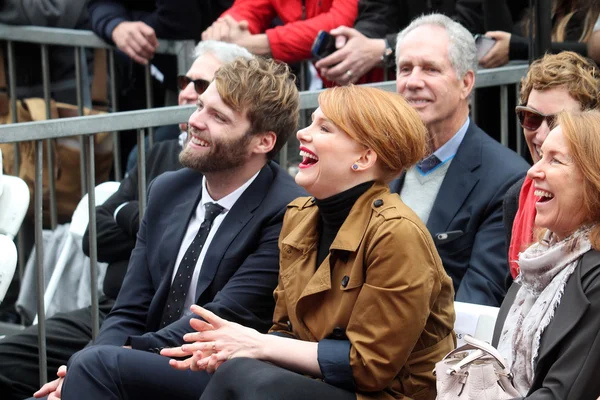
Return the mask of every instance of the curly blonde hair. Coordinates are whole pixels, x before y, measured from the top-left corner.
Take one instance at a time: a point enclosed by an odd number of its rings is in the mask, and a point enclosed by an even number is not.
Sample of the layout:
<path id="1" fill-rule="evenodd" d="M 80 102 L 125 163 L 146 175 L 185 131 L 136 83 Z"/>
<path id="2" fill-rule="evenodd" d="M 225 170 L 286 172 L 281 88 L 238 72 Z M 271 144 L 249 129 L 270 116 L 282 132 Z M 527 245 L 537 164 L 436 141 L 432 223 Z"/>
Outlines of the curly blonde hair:
<path id="1" fill-rule="evenodd" d="M 526 105 L 532 89 L 542 91 L 558 87 L 565 87 L 571 97 L 581 104 L 581 110 L 598 108 L 600 104 L 600 71 L 595 62 L 576 53 L 569 51 L 564 51 L 557 54 L 548 54 L 532 63 L 526 76 L 521 81 L 520 101 L 522 105 Z"/>

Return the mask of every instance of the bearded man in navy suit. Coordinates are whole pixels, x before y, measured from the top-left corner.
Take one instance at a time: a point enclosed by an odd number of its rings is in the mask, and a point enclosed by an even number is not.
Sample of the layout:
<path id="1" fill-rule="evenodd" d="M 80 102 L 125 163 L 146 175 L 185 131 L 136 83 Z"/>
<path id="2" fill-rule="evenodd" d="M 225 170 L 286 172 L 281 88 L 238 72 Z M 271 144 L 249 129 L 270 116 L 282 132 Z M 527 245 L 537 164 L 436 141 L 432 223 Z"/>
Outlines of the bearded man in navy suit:
<path id="1" fill-rule="evenodd" d="M 430 134 L 432 155 L 408 171 L 390 185 L 392 191 L 399 193 L 402 199 L 426 224 L 433 238 L 446 271 L 453 281 L 457 301 L 494 306 L 500 306 L 505 294 L 505 278 L 508 272 L 507 254 L 502 217 L 502 204 L 505 192 L 526 173 L 528 165 L 522 158 L 487 135 L 469 119 L 469 98 L 474 87 L 477 66 L 476 49 L 473 37 L 463 26 L 440 14 L 432 14 L 417 18 L 398 35 L 396 51 L 397 61 L 397 91 L 418 111 Z"/>
<path id="2" fill-rule="evenodd" d="M 266 332 L 271 325 L 274 306 L 273 292 L 278 280 L 278 239 L 287 203 L 304 193 L 287 173 L 271 160 L 297 128 L 299 109 L 299 96 L 287 66 L 262 59 L 238 60 L 220 67 L 207 90 L 199 96 L 196 110 L 189 120 L 188 141 L 179 158 L 185 169 L 160 175 L 149 185 L 147 206 L 124 282 L 111 313 L 107 316 L 95 344 L 75 354 L 70 360 L 66 371 L 58 371 L 64 376 L 44 386 L 36 395 L 77 399 L 156 398 L 198 398 L 210 375 L 176 370 L 170 367 L 168 358 L 158 354 L 161 348 L 183 345 L 183 335 L 191 330 L 189 305 L 199 304 L 224 318 Z M 182 267 L 191 253 L 196 252 L 187 274 L 191 281 L 181 284 Z M 199 247 L 195 247 L 210 213 L 217 215 Z M 172 301 L 176 292 L 182 295 L 177 303 Z"/>

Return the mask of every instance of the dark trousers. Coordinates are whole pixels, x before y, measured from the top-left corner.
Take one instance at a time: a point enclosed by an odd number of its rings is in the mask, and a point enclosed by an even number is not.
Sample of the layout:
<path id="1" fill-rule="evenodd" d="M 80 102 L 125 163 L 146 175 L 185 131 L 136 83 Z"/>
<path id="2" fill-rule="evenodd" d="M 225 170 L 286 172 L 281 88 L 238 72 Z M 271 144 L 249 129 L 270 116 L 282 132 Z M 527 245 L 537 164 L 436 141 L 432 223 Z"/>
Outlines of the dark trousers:
<path id="1" fill-rule="evenodd" d="M 4 400 L 14 400 L 28 398 L 40 387 L 39 377 L 38 326 L 29 326 L 23 331 L 0 340 L 0 397 Z M 46 322 L 47 370 L 49 380 L 54 380 L 59 366 L 66 364 L 72 355 L 86 346 L 92 338 L 91 317 L 91 307 L 64 313 L 59 313 L 50 318 Z M 100 321 L 101 323 L 115 302 L 111 299 L 103 298 L 100 303 Z"/>
<path id="2" fill-rule="evenodd" d="M 69 360 L 67 375 L 62 388 L 62 400 L 85 399 L 93 400 L 140 399 L 198 400 L 211 377 L 206 372 L 181 371 L 173 369 L 168 363 L 169 358 L 153 353 L 114 346 L 90 346 L 79 352 Z"/>
<path id="3" fill-rule="evenodd" d="M 217 370 L 202 395 L 201 400 L 220 400 L 224 399 L 231 400 L 313 400 L 356 400 L 356 394 L 331 385 L 322 381 L 311 378 L 259 360 L 244 358 L 234 358 L 222 364 Z"/>

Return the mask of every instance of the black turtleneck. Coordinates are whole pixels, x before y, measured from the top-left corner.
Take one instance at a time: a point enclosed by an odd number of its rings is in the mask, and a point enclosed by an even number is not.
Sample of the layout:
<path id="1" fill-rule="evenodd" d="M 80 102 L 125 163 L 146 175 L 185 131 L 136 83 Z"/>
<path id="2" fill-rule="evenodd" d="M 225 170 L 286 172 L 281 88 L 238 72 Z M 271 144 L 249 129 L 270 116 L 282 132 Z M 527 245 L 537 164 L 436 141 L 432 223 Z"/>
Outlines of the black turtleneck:
<path id="1" fill-rule="evenodd" d="M 318 246 L 317 263 L 317 268 L 327 256 L 331 245 L 340 228 L 348 216 L 350 211 L 357 199 L 373 185 L 375 181 L 369 181 L 353 187 L 345 191 L 324 199 L 315 199 L 315 202 L 319 209 L 320 215 L 320 224 L 319 229 L 320 237 Z"/>

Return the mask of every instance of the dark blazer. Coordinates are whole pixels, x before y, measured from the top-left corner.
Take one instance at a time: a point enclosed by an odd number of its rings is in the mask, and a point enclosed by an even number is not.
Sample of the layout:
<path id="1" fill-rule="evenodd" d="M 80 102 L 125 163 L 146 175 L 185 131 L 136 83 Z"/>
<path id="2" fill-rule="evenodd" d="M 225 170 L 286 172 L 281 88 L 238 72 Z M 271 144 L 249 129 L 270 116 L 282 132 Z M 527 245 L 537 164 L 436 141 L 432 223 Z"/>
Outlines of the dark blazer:
<path id="1" fill-rule="evenodd" d="M 212 240 L 203 264 L 197 285 L 197 302 L 222 317 L 265 332 L 271 325 L 274 306 L 273 291 L 277 284 L 279 264 L 278 238 L 287 204 L 305 193 L 283 169 L 273 162 L 269 162 L 228 213 Z M 95 344 L 130 345 L 134 348 L 144 350 L 180 345 L 184 334 L 190 331 L 189 321 L 191 316 L 183 318 L 157 332 L 170 285 L 175 262 L 185 231 L 201 197 L 201 175 L 188 168 L 161 175 L 150 184 L 147 208 L 141 223 L 136 246 L 131 256 L 127 273 L 113 311 L 107 316 Z"/>
<path id="2" fill-rule="evenodd" d="M 600 394 L 600 380 L 597 375 L 600 370 L 600 252 L 591 250 L 582 257 L 578 266 L 567 282 L 561 301 L 556 310 L 553 318 L 541 337 L 538 361 L 534 373 L 533 384 L 525 399 L 534 400 L 550 400 L 559 399 L 596 400 Z M 514 296 L 502 304 L 502 309 L 508 309 L 514 300 Z M 507 313 L 500 313 L 499 317 L 505 318 Z M 504 325 L 503 320 L 496 327 Z"/>
<path id="3" fill-rule="evenodd" d="M 109 263 L 104 280 L 103 288 L 105 295 L 112 299 L 116 299 L 126 272 L 129 259 L 136 243 L 136 237 L 139 229 L 138 174 L 137 167 L 135 167 L 121 183 L 117 191 L 101 205 L 96 208 L 97 238 L 97 253 L 98 261 Z M 183 168 L 179 160 L 179 155 L 181 148 L 180 142 L 176 139 L 158 142 L 151 148 L 146 158 L 146 182 L 150 182 L 159 175 L 168 171 L 173 171 Z M 87 228 L 82 241 L 83 252 L 89 256 L 89 233 Z M 114 213 L 116 209 L 124 203 L 128 204 L 121 208 L 115 221 Z"/>
<path id="4" fill-rule="evenodd" d="M 447 172 L 434 203 L 427 226 L 434 239 L 436 246 L 448 275 L 452 278 L 456 294 L 456 301 L 495 306 L 500 306 L 505 294 L 504 281 L 508 270 L 507 255 L 502 218 L 502 202 L 507 189 L 523 176 L 529 165 L 518 155 L 490 137 L 473 123 L 470 123 L 464 138 Z M 400 193 L 404 180 L 404 176 L 389 185 L 393 192 Z M 450 236 L 439 235 L 451 232 Z"/>

